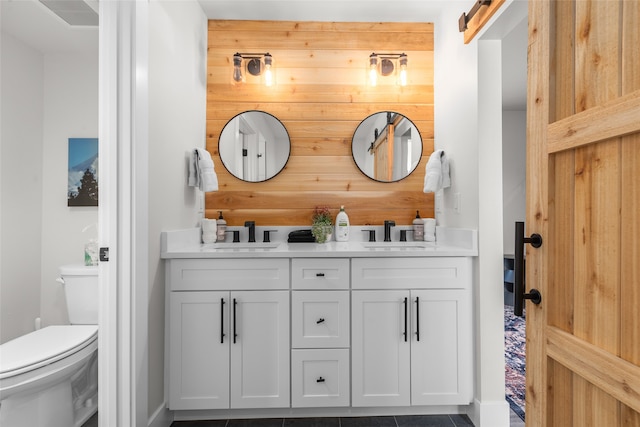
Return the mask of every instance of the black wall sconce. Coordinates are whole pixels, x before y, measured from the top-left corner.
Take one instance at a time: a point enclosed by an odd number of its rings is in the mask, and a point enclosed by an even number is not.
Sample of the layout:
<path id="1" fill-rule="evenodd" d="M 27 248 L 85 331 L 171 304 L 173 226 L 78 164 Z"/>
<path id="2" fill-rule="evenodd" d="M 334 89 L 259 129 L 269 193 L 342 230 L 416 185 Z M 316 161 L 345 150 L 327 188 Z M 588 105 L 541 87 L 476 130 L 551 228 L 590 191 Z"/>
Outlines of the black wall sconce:
<path id="1" fill-rule="evenodd" d="M 386 53 L 380 54 L 372 53 L 369 58 L 369 82 L 371 86 L 377 86 L 378 75 L 385 77 L 392 76 L 396 76 L 397 78 L 396 83 L 401 86 L 406 86 L 407 82 L 407 72 L 408 58 L 405 53 L 398 54 L 392 53 Z"/>
<path id="2" fill-rule="evenodd" d="M 268 53 L 235 53 L 233 57 L 233 65 L 232 84 L 238 84 L 247 83 L 252 80 L 263 83 L 267 86 L 272 86 L 274 82 L 273 69 L 273 59 L 272 55 Z"/>

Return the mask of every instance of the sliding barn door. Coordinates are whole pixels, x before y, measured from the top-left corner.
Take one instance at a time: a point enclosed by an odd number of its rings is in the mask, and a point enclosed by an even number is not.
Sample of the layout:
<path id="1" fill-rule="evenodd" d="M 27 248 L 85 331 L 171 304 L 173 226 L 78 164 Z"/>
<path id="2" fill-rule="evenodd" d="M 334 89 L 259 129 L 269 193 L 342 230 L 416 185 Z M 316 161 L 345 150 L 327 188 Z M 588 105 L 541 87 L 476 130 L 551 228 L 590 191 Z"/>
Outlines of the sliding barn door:
<path id="1" fill-rule="evenodd" d="M 529 5 L 529 62 L 527 154 L 527 234 L 540 233 L 544 244 L 538 249 L 527 247 L 527 289 L 536 288 L 542 292 L 541 305 L 527 304 L 527 426 L 640 427 L 640 44 L 640 0 L 530 0 Z"/>

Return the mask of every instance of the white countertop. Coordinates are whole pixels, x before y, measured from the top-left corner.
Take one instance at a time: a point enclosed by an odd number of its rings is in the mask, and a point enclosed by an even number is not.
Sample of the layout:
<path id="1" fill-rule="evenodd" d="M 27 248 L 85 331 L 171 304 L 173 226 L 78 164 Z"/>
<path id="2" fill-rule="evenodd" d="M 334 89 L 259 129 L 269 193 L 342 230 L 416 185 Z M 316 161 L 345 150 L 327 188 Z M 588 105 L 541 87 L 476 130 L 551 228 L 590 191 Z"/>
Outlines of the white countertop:
<path id="1" fill-rule="evenodd" d="M 456 228 L 436 227 L 436 242 L 411 241 L 405 242 L 394 241 L 390 242 L 381 242 L 382 231 L 378 230 L 378 242 L 368 242 L 360 239 L 366 235 L 363 231 L 379 227 L 366 226 L 351 228 L 349 242 L 332 241 L 325 243 L 290 243 L 286 241 L 289 232 L 303 227 L 256 227 L 257 241 L 262 237 L 262 230 L 279 230 L 271 235 L 272 242 L 266 243 L 259 241 L 255 243 L 248 243 L 245 235 L 241 234 L 241 243 L 231 243 L 229 238 L 223 243 L 201 244 L 200 228 L 161 232 L 161 259 L 252 258 L 325 258 L 338 257 L 343 258 L 372 257 L 466 257 L 478 255 L 477 230 Z M 228 230 L 237 230 L 244 231 L 242 227 L 229 227 Z"/>

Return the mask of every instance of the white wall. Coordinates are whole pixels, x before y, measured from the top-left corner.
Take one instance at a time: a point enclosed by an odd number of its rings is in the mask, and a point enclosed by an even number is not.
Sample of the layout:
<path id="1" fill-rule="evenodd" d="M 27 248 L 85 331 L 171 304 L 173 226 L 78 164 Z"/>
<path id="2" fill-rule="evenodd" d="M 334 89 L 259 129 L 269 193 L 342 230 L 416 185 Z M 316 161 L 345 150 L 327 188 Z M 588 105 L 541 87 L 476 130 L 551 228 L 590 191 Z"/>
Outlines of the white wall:
<path id="1" fill-rule="evenodd" d="M 95 228 L 82 234 L 83 227 L 97 222 L 97 207 L 67 207 L 67 173 L 68 137 L 97 137 L 98 123 L 97 97 L 98 93 L 97 52 L 88 56 L 75 54 L 41 54 L 3 33 L 2 38 L 2 317 L 2 341 L 33 331 L 35 317 L 41 317 L 43 326 L 68 323 L 68 319 L 62 286 L 54 280 L 59 276 L 58 267 L 63 264 L 83 262 L 84 243 L 88 238 L 97 236 Z"/>
<path id="2" fill-rule="evenodd" d="M 514 254 L 515 221 L 525 221 L 526 195 L 525 191 L 526 151 L 526 111 L 503 111 L 503 142 L 502 146 L 503 156 L 502 162 L 503 184 L 503 218 L 504 226 L 503 245 L 505 254 Z"/>
<path id="3" fill-rule="evenodd" d="M 98 207 L 67 207 L 68 138 L 98 137 L 98 53 L 96 45 L 96 51 L 88 55 L 72 54 L 46 54 L 44 58 L 44 89 L 43 154 L 42 170 L 44 178 L 42 200 L 42 234 L 41 309 L 43 325 L 68 323 L 68 318 L 62 285 L 54 280 L 59 276 L 58 268 L 61 264 L 82 264 L 84 260 L 84 245 L 89 238 L 97 238 L 97 227 L 92 227 L 83 233 L 85 227 L 98 223 Z M 100 182 L 100 171 L 98 171 L 98 185 Z"/>
<path id="4" fill-rule="evenodd" d="M 0 344 L 34 330 L 34 319 L 40 316 L 40 287 L 42 191 L 43 179 L 41 168 L 43 153 L 43 84 L 44 62 L 41 54 L 2 32 L 0 49 L 1 63 L 0 153 Z"/>
<path id="5" fill-rule="evenodd" d="M 194 147 L 204 148 L 206 132 L 206 66 L 207 20 L 197 2 L 152 1 L 150 5 L 149 87 L 149 278 L 149 385 L 148 408 L 150 416 L 164 405 L 164 313 L 165 305 L 164 266 L 160 258 L 160 231 L 188 228 L 196 226 L 202 215 L 197 213 L 203 205 L 202 194 L 199 190 L 187 186 L 187 160 L 190 152 Z"/>
<path id="6" fill-rule="evenodd" d="M 434 112 L 435 130 L 435 149 L 444 149 L 450 161 L 451 187 L 442 191 L 442 198 L 436 197 L 436 217 L 439 226 L 478 228 L 478 145 L 477 124 L 478 120 L 477 51 L 477 44 L 464 45 L 462 34 L 458 32 L 457 21 L 467 4 L 456 2 L 450 6 L 444 9 L 440 18 L 435 24 L 434 47 L 434 74 L 435 108 Z M 455 194 L 459 194 L 460 204 L 459 212 L 455 210 Z"/>

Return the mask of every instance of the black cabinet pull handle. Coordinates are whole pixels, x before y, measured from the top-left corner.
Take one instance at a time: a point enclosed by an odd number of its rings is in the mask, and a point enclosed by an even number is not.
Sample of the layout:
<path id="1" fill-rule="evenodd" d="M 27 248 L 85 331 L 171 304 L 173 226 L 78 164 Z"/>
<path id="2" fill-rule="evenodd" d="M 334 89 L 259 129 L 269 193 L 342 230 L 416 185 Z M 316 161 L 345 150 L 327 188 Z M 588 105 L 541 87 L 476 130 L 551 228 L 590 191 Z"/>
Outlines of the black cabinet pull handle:
<path id="1" fill-rule="evenodd" d="M 319 277 L 323 277 L 326 275 L 323 273 L 316 273 L 316 276 Z"/>
<path id="2" fill-rule="evenodd" d="M 420 340 L 420 325 L 419 306 L 419 297 L 416 297 L 416 336 L 418 343 Z"/>
<path id="3" fill-rule="evenodd" d="M 407 335 L 408 317 L 408 299 L 406 296 L 403 303 L 404 305 L 404 330 L 403 334 L 404 336 L 404 340 L 406 343 L 408 339 Z"/>
<path id="4" fill-rule="evenodd" d="M 542 243 L 542 237 L 538 234 L 533 234 L 529 237 L 524 237 L 524 222 L 515 222 L 515 236 L 514 275 L 514 314 L 517 316 L 523 316 L 524 299 L 529 299 L 536 305 L 541 303 L 542 297 L 540 292 L 536 289 L 531 289 L 530 293 L 525 293 L 524 274 L 524 244 L 529 243 L 535 248 L 541 247 Z"/>
<path id="5" fill-rule="evenodd" d="M 238 336 L 236 327 L 237 325 L 237 320 L 236 316 L 237 310 L 237 301 L 234 297 L 233 302 L 233 343 L 235 344 Z"/>
<path id="6" fill-rule="evenodd" d="M 220 298 L 220 323 L 221 327 L 220 334 L 220 343 L 223 344 L 225 335 L 224 330 L 224 305 L 225 303 L 224 298 Z"/>
<path id="7" fill-rule="evenodd" d="M 319 318 L 316 323 L 319 324 L 320 324 L 326 321 L 325 320 L 324 318 Z"/>
<path id="8" fill-rule="evenodd" d="M 319 377 L 316 381 L 317 383 L 321 383 L 325 382 L 325 379 L 323 377 Z"/>

